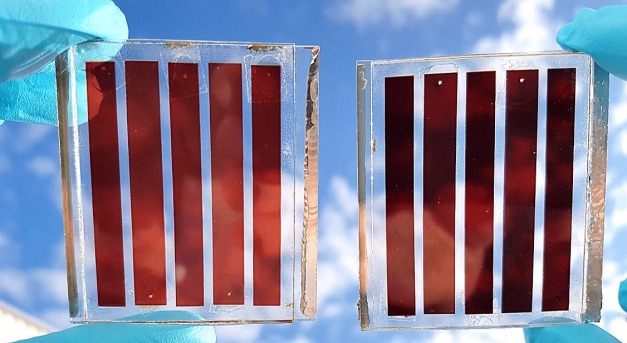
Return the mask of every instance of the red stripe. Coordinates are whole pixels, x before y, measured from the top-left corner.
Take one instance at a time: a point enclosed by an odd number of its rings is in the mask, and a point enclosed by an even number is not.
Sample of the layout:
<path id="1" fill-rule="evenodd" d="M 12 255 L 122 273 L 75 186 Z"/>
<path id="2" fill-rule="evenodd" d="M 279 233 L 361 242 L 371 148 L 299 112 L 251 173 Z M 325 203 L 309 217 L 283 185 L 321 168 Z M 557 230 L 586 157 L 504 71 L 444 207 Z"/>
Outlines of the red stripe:
<path id="1" fill-rule="evenodd" d="M 455 312 L 455 192 L 457 88 L 457 74 L 453 73 L 425 75 L 424 86 L 424 199 L 423 235 L 424 243 L 424 308 L 425 314 L 451 314 Z"/>
<path id="2" fill-rule="evenodd" d="M 387 264 L 388 316 L 412 316 L 416 314 L 415 307 L 415 284 L 414 225 L 413 221 L 414 211 L 413 199 L 414 191 L 413 175 L 414 173 L 413 156 L 414 90 L 414 79 L 413 76 L 391 77 L 385 79 L 385 160 L 386 170 L 385 174 L 386 194 L 386 242 Z"/>
<path id="3" fill-rule="evenodd" d="M 176 291 L 176 306 L 202 306 L 204 302 L 203 238 L 202 193 L 201 151 L 200 144 L 200 117 L 199 94 L 198 65 L 193 63 L 168 63 L 171 135 L 172 161 L 175 259 Z"/>
<path id="4" fill-rule="evenodd" d="M 158 63 L 145 61 L 126 61 L 126 93 L 131 201 L 135 305 L 166 305 L 165 239 L 164 226 L 163 180 L 161 156 L 161 139 L 159 81 Z"/>
<path id="5" fill-rule="evenodd" d="M 244 305 L 244 221 L 243 178 L 243 139 L 242 110 L 242 64 L 209 63 L 211 154 L 213 258 L 213 299 L 215 304 L 224 305 Z"/>
<path id="6" fill-rule="evenodd" d="M 576 69 L 548 69 L 547 121 L 547 150 L 544 229 L 544 250 L 542 311 L 568 310 L 569 306 L 571 230 L 572 215 L 573 163 Z"/>
<path id="7" fill-rule="evenodd" d="M 470 314 L 483 314 L 492 313 L 493 293 L 493 224 L 494 202 L 494 168 L 495 138 L 495 98 L 496 92 L 495 71 L 487 72 L 471 72 L 467 74 L 466 119 L 465 218 L 465 313 Z"/>
<path id="8" fill-rule="evenodd" d="M 252 80 L 252 131 L 253 209 L 253 305 L 259 305 L 276 306 L 280 305 L 281 286 L 281 70 L 279 66 L 251 66 Z"/>
<path id="9" fill-rule="evenodd" d="M 506 90 L 505 166 L 504 194 L 503 253 L 503 288 L 502 309 L 503 313 L 530 312 L 532 307 L 534 234 L 536 171 L 536 157 L 538 94 L 538 70 L 533 70 L 507 71 Z"/>
<path id="10" fill-rule="evenodd" d="M 125 306 L 125 287 L 123 241 L 121 210 L 121 204 L 118 139 L 117 126 L 115 66 L 114 62 L 86 62 L 88 116 L 92 197 L 94 228 L 94 239 L 98 302 L 98 306 Z"/>

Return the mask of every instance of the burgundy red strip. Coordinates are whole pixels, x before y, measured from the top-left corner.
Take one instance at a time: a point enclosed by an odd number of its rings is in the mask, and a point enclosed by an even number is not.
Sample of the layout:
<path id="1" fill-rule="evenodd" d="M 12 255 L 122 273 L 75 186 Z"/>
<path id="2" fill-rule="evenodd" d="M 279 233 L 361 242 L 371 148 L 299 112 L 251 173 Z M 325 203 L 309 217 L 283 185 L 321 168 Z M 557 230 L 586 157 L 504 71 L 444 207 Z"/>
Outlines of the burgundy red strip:
<path id="1" fill-rule="evenodd" d="M 191 63 L 168 63 L 171 136 L 172 161 L 175 263 L 176 289 L 176 306 L 202 306 L 204 302 L 203 234 L 202 188 L 199 88 L 198 71 L 198 65 Z"/>
<path id="2" fill-rule="evenodd" d="M 280 305 L 281 287 L 281 71 L 280 66 L 259 66 L 251 66 L 252 96 L 252 161 L 253 177 L 252 181 L 253 197 L 253 305 L 276 306 Z"/>
<path id="3" fill-rule="evenodd" d="M 385 175 L 386 195 L 386 240 L 387 262 L 388 315 L 393 316 L 412 316 L 416 314 L 415 284 L 414 280 L 415 270 L 414 247 L 414 225 L 413 218 L 414 210 L 413 155 L 414 97 L 414 76 L 403 76 L 385 78 L 385 155 L 386 171 Z"/>
<path id="4" fill-rule="evenodd" d="M 485 314 L 493 312 L 493 253 L 494 211 L 494 165 L 495 143 L 495 116 L 496 74 L 493 70 L 484 72 L 467 72 L 466 101 L 465 207 L 465 313 L 470 314 Z"/>
<path id="5" fill-rule="evenodd" d="M 219 305 L 244 305 L 244 217 L 243 160 L 242 87 L 242 64 L 209 63 L 209 70 L 211 157 L 212 210 L 213 254 L 213 302 Z"/>
<path id="6" fill-rule="evenodd" d="M 547 76 L 547 149 L 544 230 L 544 248 L 542 310 L 546 311 L 569 310 L 571 232 L 572 216 L 574 128 L 575 120 L 575 97 L 576 71 L 573 67 L 568 69 L 549 69 Z"/>
<path id="7" fill-rule="evenodd" d="M 507 72 L 506 79 L 505 169 L 504 189 L 503 256 L 502 311 L 506 313 L 523 312 L 532 312 L 533 264 L 535 213 L 536 164 L 538 109 L 538 70 L 517 70 Z"/>
<path id="8" fill-rule="evenodd" d="M 121 205 L 120 179 L 116 100 L 115 64 L 111 62 L 87 62 L 86 67 L 87 103 L 89 122 L 89 144 L 94 230 L 94 240 L 96 271 L 98 302 L 98 306 L 125 306 L 125 288 L 123 240 Z"/>
<path id="9" fill-rule="evenodd" d="M 424 310 L 425 314 L 449 314 L 455 312 L 455 229 L 456 135 L 457 95 L 457 73 L 447 73 L 443 74 L 426 74 L 424 81 L 424 131 L 423 204 L 424 208 L 423 221 L 423 238 Z"/>
<path id="10" fill-rule="evenodd" d="M 136 305 L 166 305 L 165 239 L 164 222 L 163 181 L 161 154 L 161 131 L 158 63 L 145 61 L 125 61 L 128 142 L 133 248 L 133 261 L 135 300 Z"/>

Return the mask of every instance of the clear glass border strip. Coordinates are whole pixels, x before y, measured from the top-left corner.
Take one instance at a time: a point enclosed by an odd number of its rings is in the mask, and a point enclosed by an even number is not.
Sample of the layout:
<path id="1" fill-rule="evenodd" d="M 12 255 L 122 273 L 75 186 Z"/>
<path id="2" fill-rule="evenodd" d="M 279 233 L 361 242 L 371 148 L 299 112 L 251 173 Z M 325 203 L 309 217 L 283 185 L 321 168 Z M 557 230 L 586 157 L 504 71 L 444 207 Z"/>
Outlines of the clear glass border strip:
<path id="1" fill-rule="evenodd" d="M 588 55 L 576 53 L 550 52 L 533 54 L 500 54 L 417 59 L 366 61 L 357 61 L 358 184 L 359 204 L 360 284 L 359 316 L 362 329 L 371 330 L 426 328 L 474 328 L 539 326 L 562 323 L 579 323 L 599 320 L 601 304 L 601 282 L 608 102 L 608 74 L 594 63 Z M 507 71 L 524 71 L 537 70 L 538 79 L 537 150 L 535 170 L 535 222 L 533 230 L 534 242 L 530 251 L 533 261 L 530 309 L 518 312 L 503 309 L 504 187 L 505 167 L 506 77 Z M 454 215 L 454 241 L 440 246 L 454 246 L 454 276 L 440 278 L 446 282 L 453 282 L 452 307 L 442 311 L 441 304 L 425 304 L 426 289 L 423 262 L 425 245 L 434 243 L 424 241 L 423 222 L 425 214 L 423 208 L 424 176 L 425 94 L 425 79 L 432 75 L 452 75 L 457 83 L 454 109 L 457 113 L 454 126 Z M 489 71 L 495 73 L 494 120 L 494 186 L 492 299 L 490 309 L 479 314 L 466 314 L 465 293 L 465 196 L 466 136 L 466 96 L 472 89 L 466 89 L 468 72 Z M 575 70 L 575 94 L 572 198 L 570 252 L 569 296 L 567 309 L 555 311 L 542 310 L 545 188 L 547 160 L 547 69 L 569 69 Z M 414 266 L 414 275 L 408 275 L 402 282 L 414 285 L 414 305 L 409 308 L 392 309 L 388 304 L 389 275 L 386 248 L 386 172 L 391 172 L 386 167 L 385 92 L 386 78 L 401 78 L 405 76 L 413 77 L 413 86 L 409 86 L 413 103 L 413 218 L 414 228 L 413 261 L 408 257 L 406 263 Z"/>
<path id="2" fill-rule="evenodd" d="M 318 139 L 318 47 L 287 44 L 258 44 L 221 42 L 139 41 L 130 40 L 123 42 L 89 42 L 71 48 L 56 60 L 59 118 L 60 153 L 61 157 L 70 309 L 70 318 L 76 323 L 105 321 L 225 324 L 267 322 L 285 322 L 316 318 Z M 243 242 L 244 284 L 242 304 L 218 304 L 213 302 L 212 229 L 211 132 L 209 128 L 209 64 L 241 64 L 243 148 L 243 209 L 244 223 Z M 163 218 L 165 285 L 165 302 L 155 305 L 138 303 L 135 292 L 142 292 L 142 280 L 135 280 L 133 254 L 131 194 L 129 179 L 129 144 L 127 112 L 125 68 L 128 62 L 154 62 L 158 70 L 157 79 L 161 148 L 158 153 L 162 166 Z M 92 62 L 113 62 L 115 78 L 118 141 L 113 143 L 119 147 L 120 193 L 123 244 L 124 294 L 122 304 L 99 306 L 94 243 L 94 216 L 92 200 L 89 129 L 87 111 L 86 64 Z M 174 125 L 170 120 L 169 63 L 197 65 L 200 120 L 200 143 L 202 183 L 202 250 L 203 272 L 201 304 L 185 305 L 185 300 L 177 300 L 177 278 L 175 267 L 173 183 L 173 150 L 170 132 Z M 253 154 L 251 105 L 253 101 L 252 66 L 276 66 L 280 68 L 280 202 L 280 294 L 279 303 L 266 305 L 263 300 L 255 301 L 253 261 L 253 201 Z M 168 315 L 170 310 L 193 312 L 199 316 Z M 265 102 L 269 95 L 258 92 L 258 101 Z M 232 96 L 223 91 L 217 96 Z M 277 192 L 266 186 L 265 191 Z"/>

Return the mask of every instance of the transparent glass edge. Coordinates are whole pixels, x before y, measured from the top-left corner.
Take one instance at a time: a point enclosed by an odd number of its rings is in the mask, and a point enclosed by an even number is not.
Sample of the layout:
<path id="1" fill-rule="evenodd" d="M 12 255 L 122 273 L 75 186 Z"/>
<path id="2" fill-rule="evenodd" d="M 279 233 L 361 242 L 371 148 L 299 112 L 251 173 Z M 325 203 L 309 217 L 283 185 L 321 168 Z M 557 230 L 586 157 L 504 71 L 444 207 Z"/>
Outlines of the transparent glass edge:
<path id="1" fill-rule="evenodd" d="M 318 243 L 318 175 L 319 131 L 319 47 L 311 47 L 311 59 L 307 76 L 305 122 L 305 145 L 303 173 L 304 180 L 303 203 L 304 209 L 301 261 L 301 289 L 300 312 L 305 319 L 315 319 L 317 311 L 317 265 Z"/>
<path id="2" fill-rule="evenodd" d="M 479 58 L 487 58 L 522 57 L 536 57 L 566 55 L 586 55 L 585 53 L 579 52 L 572 52 L 560 50 L 555 50 L 551 51 L 529 52 L 503 53 L 495 53 L 473 54 L 469 54 L 450 56 L 437 56 L 431 57 L 409 58 L 394 59 L 372 60 L 358 60 L 356 64 L 363 64 L 368 63 L 377 64 L 400 63 L 425 62 L 445 62 L 451 60 L 476 59 Z"/>
<path id="3" fill-rule="evenodd" d="M 609 89 L 609 74 L 590 59 L 590 86 L 592 90 L 589 101 L 591 113 L 589 117 L 588 171 L 587 194 L 587 207 L 588 217 L 584 263 L 584 272 L 585 278 L 584 289 L 584 317 L 585 321 L 597 322 L 601 320 L 602 292 L 602 274 L 605 207 L 608 123 Z"/>
<path id="4" fill-rule="evenodd" d="M 70 79 L 69 70 L 70 66 L 68 62 L 70 51 L 68 50 L 57 57 L 55 60 L 57 95 L 59 149 L 60 153 L 61 185 L 63 209 L 63 221 L 65 244 L 69 308 L 70 317 L 76 317 L 79 313 L 78 283 L 75 250 L 74 220 L 72 200 L 72 184 L 71 165 L 69 143 L 70 138 L 68 118 L 69 114 L 70 92 Z"/>
<path id="5" fill-rule="evenodd" d="M 366 149 L 367 142 L 366 131 L 366 97 L 365 95 L 367 87 L 366 72 L 366 65 L 358 62 L 356 68 L 357 88 L 357 147 L 358 145 L 357 164 L 358 202 L 359 254 L 359 290 L 358 313 L 360 324 L 362 330 L 367 329 L 370 325 L 368 298 L 368 240 L 366 216 L 367 216 L 366 203 Z"/>
<path id="6" fill-rule="evenodd" d="M 120 40 L 107 40 L 97 39 L 77 44 L 77 48 L 83 45 L 96 44 L 151 44 L 160 45 L 164 44 L 171 47 L 187 47 L 191 45 L 219 45 L 248 46 L 254 50 L 264 50 L 275 47 L 287 47 L 285 46 L 295 47 L 312 48 L 317 46 L 311 45 L 296 45 L 295 43 L 281 42 L 261 42 L 239 41 L 228 41 L 206 40 L 189 40 L 167 39 L 146 39 L 130 38 L 132 39 Z"/>

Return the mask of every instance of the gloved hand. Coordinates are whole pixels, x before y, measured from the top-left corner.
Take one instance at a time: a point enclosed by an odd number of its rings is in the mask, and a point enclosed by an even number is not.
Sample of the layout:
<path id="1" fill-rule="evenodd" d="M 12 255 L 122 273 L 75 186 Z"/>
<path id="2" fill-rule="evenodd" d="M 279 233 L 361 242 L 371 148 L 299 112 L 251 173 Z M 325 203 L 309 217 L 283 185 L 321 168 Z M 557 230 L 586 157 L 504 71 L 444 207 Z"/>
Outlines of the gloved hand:
<path id="1" fill-rule="evenodd" d="M 118 7 L 110 0 L 0 0 L 0 119 L 51 124 L 57 124 L 56 89 L 54 58 L 72 45 L 85 41 L 97 38 L 113 40 L 123 40 L 128 38 L 128 29 L 125 17 Z M 95 323 L 80 326 L 23 341 L 34 343 L 79 342 L 134 342 L 139 341 L 162 342 L 215 342 L 214 327 L 158 324 Z M 200 316 L 189 312 L 179 311 L 163 311 L 132 317 L 127 319 L 162 320 L 203 320 Z"/>
<path id="2" fill-rule="evenodd" d="M 214 343 L 216 339 L 214 328 L 210 326 L 192 326 L 172 324 L 142 324 L 120 323 L 93 323 L 79 326 L 58 332 L 21 341 L 23 343 L 55 343 L 78 342 L 103 343 L 120 342 L 166 342 L 187 343 L 202 342 Z M 190 312 L 178 311 L 155 312 L 145 315 L 139 315 L 127 318 L 129 320 L 137 319 L 148 320 L 203 320 L 200 316 Z"/>
<path id="3" fill-rule="evenodd" d="M 588 8 L 581 9 L 577 14 L 574 20 L 563 27 L 557 34 L 557 41 L 564 50 L 586 52 L 602 67 L 615 76 L 627 80 L 627 6 L 609 6 L 595 10 Z"/>
<path id="4" fill-rule="evenodd" d="M 6 120 L 53 124 L 57 124 L 56 99 L 56 88 L 54 58 L 72 45 L 96 38 L 112 40 L 123 40 L 128 38 L 128 29 L 125 16 L 111 0 L 0 0 L 0 121 Z"/>

